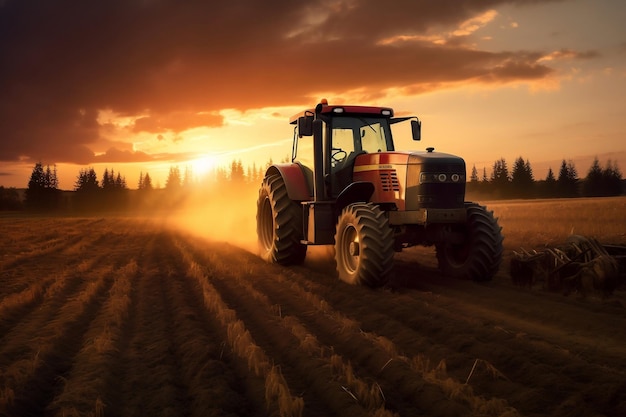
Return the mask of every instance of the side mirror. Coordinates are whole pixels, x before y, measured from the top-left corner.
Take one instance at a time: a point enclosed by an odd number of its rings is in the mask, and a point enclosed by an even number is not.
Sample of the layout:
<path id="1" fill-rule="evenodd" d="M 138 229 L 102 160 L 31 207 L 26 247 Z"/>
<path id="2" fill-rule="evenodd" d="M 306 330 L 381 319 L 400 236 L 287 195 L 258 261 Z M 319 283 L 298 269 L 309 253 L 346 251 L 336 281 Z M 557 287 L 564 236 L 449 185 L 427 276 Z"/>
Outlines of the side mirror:
<path id="1" fill-rule="evenodd" d="M 298 118 L 298 133 L 299 137 L 308 136 L 312 136 L 313 134 L 313 117 L 308 117 L 304 116 Z"/>
<path id="2" fill-rule="evenodd" d="M 415 119 L 411 120 L 411 127 L 413 140 L 418 141 L 422 140 L 421 139 L 421 123 L 418 119 Z"/>

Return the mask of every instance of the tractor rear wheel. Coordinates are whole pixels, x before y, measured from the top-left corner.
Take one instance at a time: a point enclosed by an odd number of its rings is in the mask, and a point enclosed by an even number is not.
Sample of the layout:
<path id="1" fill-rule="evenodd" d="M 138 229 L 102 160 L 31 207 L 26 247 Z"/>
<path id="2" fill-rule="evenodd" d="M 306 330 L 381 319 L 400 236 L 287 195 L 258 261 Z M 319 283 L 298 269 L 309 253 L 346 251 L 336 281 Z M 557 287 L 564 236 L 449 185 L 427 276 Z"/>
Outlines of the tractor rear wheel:
<path id="1" fill-rule="evenodd" d="M 393 264 L 393 235 L 386 216 L 376 205 L 369 203 L 353 203 L 344 208 L 338 220 L 335 237 L 335 256 L 337 269 L 340 279 L 348 283 L 376 287 L 384 285 L 389 281 Z"/>
<path id="2" fill-rule="evenodd" d="M 497 272 L 501 263 L 503 250 L 503 239 L 499 225 L 492 211 L 487 211 L 485 207 L 472 203 L 468 203 L 466 223 L 455 230 L 464 236 L 463 242 L 459 244 L 451 243 L 441 243 L 436 245 L 436 250 L 439 267 L 444 274 L 457 278 L 478 281 L 490 281 Z"/>
<path id="3" fill-rule="evenodd" d="M 259 193 L 257 204 L 257 233 L 261 257 L 269 262 L 285 265 L 299 264 L 303 262 L 306 255 L 307 246 L 301 243 L 302 237 L 302 210 L 299 204 L 289 198 L 284 180 L 280 175 L 272 175 L 264 178 Z"/>

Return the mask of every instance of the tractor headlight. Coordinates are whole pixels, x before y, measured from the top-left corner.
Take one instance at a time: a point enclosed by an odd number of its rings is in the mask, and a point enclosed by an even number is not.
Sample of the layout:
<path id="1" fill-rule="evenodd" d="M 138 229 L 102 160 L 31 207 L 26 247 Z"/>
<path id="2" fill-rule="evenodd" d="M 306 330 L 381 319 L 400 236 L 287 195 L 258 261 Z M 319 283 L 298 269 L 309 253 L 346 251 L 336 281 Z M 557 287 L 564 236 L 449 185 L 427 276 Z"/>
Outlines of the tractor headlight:
<path id="1" fill-rule="evenodd" d="M 465 180 L 465 175 L 456 173 L 452 174 L 442 173 L 430 173 L 422 172 L 420 175 L 420 184 L 431 183 L 459 183 Z"/>

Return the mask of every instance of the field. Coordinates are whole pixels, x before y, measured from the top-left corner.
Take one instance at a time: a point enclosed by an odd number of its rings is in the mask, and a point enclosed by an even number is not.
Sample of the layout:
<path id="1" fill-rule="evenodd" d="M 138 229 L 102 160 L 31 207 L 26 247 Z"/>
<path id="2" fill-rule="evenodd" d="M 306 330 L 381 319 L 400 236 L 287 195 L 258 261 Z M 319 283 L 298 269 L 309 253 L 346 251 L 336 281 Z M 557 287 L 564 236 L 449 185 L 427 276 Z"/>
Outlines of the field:
<path id="1" fill-rule="evenodd" d="M 501 220 L 507 257 L 494 281 L 484 284 L 454 280 L 439 275 L 431 248 L 415 248 L 397 255 L 392 285 L 379 290 L 350 286 L 336 280 L 328 249 L 312 248 L 304 266 L 289 268 L 266 264 L 254 254 L 254 213 L 224 212 L 217 222 L 210 208 L 163 217 L 33 217 L 22 215 L 0 215 L 0 416 L 456 416 L 626 416 L 626 289 L 623 285 L 607 298 L 598 294 L 563 294 L 514 287 L 507 272 L 511 250 L 561 242 L 572 232 L 594 236 L 603 243 L 626 244 L 626 197 L 609 199 L 487 202 Z"/>

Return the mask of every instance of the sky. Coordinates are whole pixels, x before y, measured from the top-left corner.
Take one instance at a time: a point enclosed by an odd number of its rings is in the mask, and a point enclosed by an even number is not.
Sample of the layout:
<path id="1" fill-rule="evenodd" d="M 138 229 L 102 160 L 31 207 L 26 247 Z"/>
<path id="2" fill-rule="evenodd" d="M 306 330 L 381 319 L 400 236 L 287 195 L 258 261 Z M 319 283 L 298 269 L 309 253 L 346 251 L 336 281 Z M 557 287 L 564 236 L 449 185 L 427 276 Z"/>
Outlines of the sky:
<path id="1" fill-rule="evenodd" d="M 94 167 L 100 179 L 105 168 L 123 174 L 130 188 L 136 188 L 140 173 L 149 173 L 155 185 L 164 186 L 169 168 L 189 169 L 197 179 L 238 159 L 246 166 L 264 166 L 270 158 L 277 161 L 290 157 L 293 130 L 288 117 L 327 98 L 330 104 L 361 104 L 393 107 L 398 115 L 417 115 L 422 121 L 422 142 L 412 142 L 407 135 L 396 136 L 396 150 L 424 150 L 427 146 L 465 158 L 468 168 L 491 171 L 494 162 L 504 157 L 510 168 L 519 156 L 529 161 L 537 179 L 544 179 L 549 167 L 557 173 L 563 159 L 573 162 L 583 178 L 596 156 L 603 167 L 609 159 L 626 171 L 626 2 L 619 0 L 319 0 L 302 1 L 284 0 L 176 1 L 170 0 L 0 0 L 0 186 L 26 188 L 34 163 L 56 164 L 60 189 L 73 189 L 80 169 Z"/>

